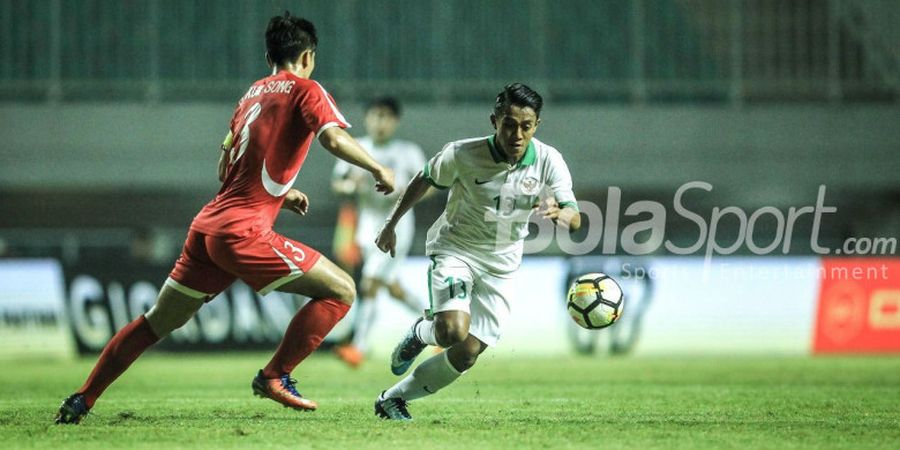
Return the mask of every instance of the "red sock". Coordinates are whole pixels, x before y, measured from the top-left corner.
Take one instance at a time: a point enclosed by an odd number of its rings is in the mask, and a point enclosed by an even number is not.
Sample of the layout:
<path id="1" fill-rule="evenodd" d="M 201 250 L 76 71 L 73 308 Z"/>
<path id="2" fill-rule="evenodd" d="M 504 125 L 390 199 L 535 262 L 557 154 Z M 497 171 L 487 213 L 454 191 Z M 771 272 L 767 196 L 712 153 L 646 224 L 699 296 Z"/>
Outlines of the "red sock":
<path id="1" fill-rule="evenodd" d="M 114 381 L 148 348 L 157 342 L 158 338 L 143 315 L 128 324 L 116 333 L 104 348 L 94 368 L 85 383 L 78 392 L 84 395 L 88 406 L 92 407 L 96 400 L 110 384 Z"/>
<path id="2" fill-rule="evenodd" d="M 296 366 L 319 346 L 324 338 L 337 323 L 348 311 L 350 306 L 338 300 L 332 299 L 318 299 L 308 302 L 294 317 L 290 323 L 280 344 L 272 358 L 263 370 L 263 375 L 267 378 L 277 378 L 285 374 L 290 374 Z"/>

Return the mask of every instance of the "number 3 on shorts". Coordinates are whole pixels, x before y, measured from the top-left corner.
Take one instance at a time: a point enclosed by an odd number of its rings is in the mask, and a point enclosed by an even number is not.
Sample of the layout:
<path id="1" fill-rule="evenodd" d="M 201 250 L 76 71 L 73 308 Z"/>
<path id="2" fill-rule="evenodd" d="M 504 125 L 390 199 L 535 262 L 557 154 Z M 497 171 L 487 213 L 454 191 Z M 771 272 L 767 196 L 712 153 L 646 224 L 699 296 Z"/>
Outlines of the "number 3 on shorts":
<path id="1" fill-rule="evenodd" d="M 447 277 L 444 281 L 448 284 L 450 291 L 450 298 L 465 299 L 467 298 L 467 286 L 465 280 L 459 280 L 453 277 Z"/>

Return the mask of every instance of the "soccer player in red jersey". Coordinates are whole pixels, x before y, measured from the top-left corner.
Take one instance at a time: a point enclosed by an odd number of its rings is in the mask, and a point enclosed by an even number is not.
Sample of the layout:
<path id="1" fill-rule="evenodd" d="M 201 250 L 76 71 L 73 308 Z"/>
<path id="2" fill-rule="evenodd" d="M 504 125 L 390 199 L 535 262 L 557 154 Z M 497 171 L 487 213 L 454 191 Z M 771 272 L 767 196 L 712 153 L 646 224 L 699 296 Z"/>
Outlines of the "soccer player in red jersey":
<path id="1" fill-rule="evenodd" d="M 394 188 L 393 172 L 375 161 L 345 130 L 349 126 L 330 96 L 320 84 L 310 78 L 315 66 L 317 38 L 312 22 L 287 14 L 270 19 L 266 32 L 267 61 L 274 73 L 254 83 L 239 102 L 232 119 L 219 164 L 220 191 L 193 220 L 180 257 L 160 292 L 155 307 L 118 331 L 104 348 L 95 367 L 82 387 L 61 404 L 56 423 L 78 423 L 88 412 L 102 392 L 149 347 L 190 320 L 200 307 L 239 278 L 263 295 L 274 290 L 309 296 L 312 300 L 296 313 L 273 357 L 252 381 L 253 393 L 297 410 L 315 410 L 318 404 L 299 395 L 290 374 L 299 363 L 318 347 L 327 333 L 347 313 L 357 293 L 351 277 L 311 247 L 276 233 L 272 228 L 280 208 L 304 215 L 310 202 L 304 193 L 291 188 L 305 159 L 314 137 L 332 154 L 371 173 L 377 183 L 375 189 L 388 195 Z"/>

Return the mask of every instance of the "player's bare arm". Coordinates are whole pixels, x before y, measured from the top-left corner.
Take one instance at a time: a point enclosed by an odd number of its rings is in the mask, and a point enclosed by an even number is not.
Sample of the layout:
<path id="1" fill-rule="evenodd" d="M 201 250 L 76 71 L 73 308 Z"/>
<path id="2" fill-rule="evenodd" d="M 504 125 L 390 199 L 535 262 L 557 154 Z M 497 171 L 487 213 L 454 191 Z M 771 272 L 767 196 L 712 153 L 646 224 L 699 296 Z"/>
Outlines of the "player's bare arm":
<path id="1" fill-rule="evenodd" d="M 384 226 L 376 238 L 376 244 L 381 251 L 390 253 L 392 257 L 395 256 L 396 240 L 395 228 L 400 219 L 405 214 L 432 189 L 430 185 L 425 179 L 421 170 L 412 179 L 392 210 L 386 221 Z"/>
<path id="2" fill-rule="evenodd" d="M 376 161 L 357 143 L 355 139 L 342 129 L 338 127 L 332 127 L 323 131 L 318 140 L 326 149 L 337 157 L 370 172 L 376 180 L 376 190 L 385 194 L 389 194 L 394 191 L 394 175 L 391 169 L 383 166 Z"/>

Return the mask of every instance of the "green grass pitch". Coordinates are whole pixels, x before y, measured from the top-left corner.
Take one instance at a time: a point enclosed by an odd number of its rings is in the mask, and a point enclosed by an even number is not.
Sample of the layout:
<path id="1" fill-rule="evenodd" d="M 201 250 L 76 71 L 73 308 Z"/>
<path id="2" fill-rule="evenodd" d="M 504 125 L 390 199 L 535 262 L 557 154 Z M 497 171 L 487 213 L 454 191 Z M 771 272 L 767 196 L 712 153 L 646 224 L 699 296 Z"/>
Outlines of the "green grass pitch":
<path id="1" fill-rule="evenodd" d="M 401 448 L 806 448 L 896 448 L 900 440 L 900 357 L 741 358 L 737 357 L 713 358 L 491 357 L 489 353 L 453 386 L 411 405 L 414 423 L 386 422 L 373 417 L 372 400 L 394 380 L 383 358 L 369 361 L 361 370 L 352 371 L 328 355 L 316 355 L 299 367 L 300 391 L 320 402 L 319 412 L 300 413 L 252 396 L 249 384 L 255 372 L 266 359 L 267 354 L 173 355 L 153 353 L 138 361 L 118 383 L 113 385 L 80 426 L 54 426 L 51 421 L 60 401 L 81 383 L 94 361 L 2 361 L 0 387 L 0 447 L 153 448 Z"/>

